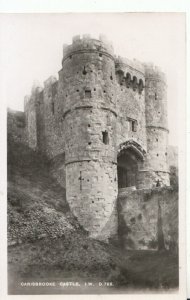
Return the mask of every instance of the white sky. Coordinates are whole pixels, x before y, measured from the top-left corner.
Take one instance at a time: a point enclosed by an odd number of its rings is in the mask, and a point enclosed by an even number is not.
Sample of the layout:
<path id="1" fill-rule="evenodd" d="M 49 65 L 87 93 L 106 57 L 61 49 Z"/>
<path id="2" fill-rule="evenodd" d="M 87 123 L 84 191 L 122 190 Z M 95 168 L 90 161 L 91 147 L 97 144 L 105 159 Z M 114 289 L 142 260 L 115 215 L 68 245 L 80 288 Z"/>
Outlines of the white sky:
<path id="1" fill-rule="evenodd" d="M 23 110 L 23 100 L 25 95 L 30 93 L 33 82 L 36 80 L 42 84 L 51 74 L 57 77 L 58 72 L 61 68 L 62 52 L 62 46 L 66 43 L 70 44 L 74 35 L 89 33 L 93 37 L 97 38 L 100 33 L 106 35 L 108 39 L 112 41 L 115 54 L 123 56 L 131 59 L 135 58 L 143 62 L 152 62 L 160 67 L 166 73 L 168 86 L 168 117 L 170 134 L 169 137 L 169 144 L 177 145 L 177 137 L 180 105 L 185 105 L 185 99 L 180 99 L 180 90 L 185 88 L 185 14 L 181 13 L 108 13 L 90 14 L 68 13 L 66 14 L 9 14 L 0 16 L 0 44 L 2 45 L 0 51 L 0 64 L 3 76 L 0 85 L 7 102 L 8 107 L 17 110 Z"/>

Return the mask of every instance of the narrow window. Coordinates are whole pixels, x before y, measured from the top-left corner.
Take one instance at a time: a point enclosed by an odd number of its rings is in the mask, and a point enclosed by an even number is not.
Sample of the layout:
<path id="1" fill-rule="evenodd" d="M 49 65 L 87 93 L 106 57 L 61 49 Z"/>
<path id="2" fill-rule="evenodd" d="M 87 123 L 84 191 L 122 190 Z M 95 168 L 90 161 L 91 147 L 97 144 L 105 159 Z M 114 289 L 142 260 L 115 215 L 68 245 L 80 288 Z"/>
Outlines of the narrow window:
<path id="1" fill-rule="evenodd" d="M 85 90 L 85 98 L 91 98 L 91 90 Z"/>
<path id="2" fill-rule="evenodd" d="M 52 102 L 52 113 L 54 116 L 54 102 Z"/>
<path id="3" fill-rule="evenodd" d="M 133 91 L 136 91 L 138 85 L 137 81 L 137 77 L 135 76 L 133 76 L 133 83 L 132 81 L 133 87 Z"/>
<path id="4" fill-rule="evenodd" d="M 131 84 L 131 77 L 130 73 L 127 73 L 126 76 L 126 84 L 127 88 L 129 88 Z"/>
<path id="5" fill-rule="evenodd" d="M 143 80 L 141 78 L 139 81 L 139 86 L 138 84 L 139 90 L 140 95 L 141 94 L 143 90 L 144 86 Z"/>
<path id="6" fill-rule="evenodd" d="M 86 68 L 85 70 L 85 65 L 82 73 L 84 74 L 82 75 L 86 75 L 87 73 Z"/>
<path id="7" fill-rule="evenodd" d="M 107 145 L 109 142 L 108 132 L 107 131 L 103 131 L 102 133 L 102 137 L 103 143 Z"/>
<path id="8" fill-rule="evenodd" d="M 138 131 L 137 130 L 137 122 L 138 121 L 135 120 L 131 121 L 131 130 L 134 132 Z"/>
<path id="9" fill-rule="evenodd" d="M 118 70 L 116 73 L 116 77 L 119 84 L 122 85 L 123 85 L 124 77 L 124 72 L 122 70 Z"/>
<path id="10" fill-rule="evenodd" d="M 155 93 L 155 100 L 159 99 L 158 98 L 157 93 Z"/>

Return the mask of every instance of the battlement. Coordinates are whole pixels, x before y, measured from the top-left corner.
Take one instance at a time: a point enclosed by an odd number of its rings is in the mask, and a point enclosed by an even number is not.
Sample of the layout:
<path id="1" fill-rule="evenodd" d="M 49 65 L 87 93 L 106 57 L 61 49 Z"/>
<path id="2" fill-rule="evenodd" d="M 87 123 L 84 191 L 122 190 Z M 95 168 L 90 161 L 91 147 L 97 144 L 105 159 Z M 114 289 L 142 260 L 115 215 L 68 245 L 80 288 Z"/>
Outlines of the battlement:
<path id="1" fill-rule="evenodd" d="M 145 69 L 143 64 L 139 61 L 135 59 L 131 60 L 128 59 L 120 56 L 115 56 L 115 61 L 116 67 L 121 67 L 121 69 L 123 65 L 124 69 L 126 67 L 130 68 L 128 69 L 134 70 L 143 74 L 145 73 Z"/>
<path id="2" fill-rule="evenodd" d="M 146 63 L 144 64 L 145 72 L 145 76 L 146 78 L 150 78 L 160 81 L 164 81 L 162 82 L 166 83 L 166 76 L 164 72 L 162 72 L 162 71 L 159 67 L 154 65 L 155 64 L 150 63 Z"/>
<path id="3" fill-rule="evenodd" d="M 49 78 L 44 81 L 44 88 L 47 89 L 52 88 L 53 85 L 57 82 L 58 82 L 57 78 L 54 76 L 50 76 Z"/>
<path id="4" fill-rule="evenodd" d="M 63 60 L 64 60 L 69 56 L 70 56 L 76 52 L 93 51 L 107 53 L 112 56 L 114 55 L 113 47 L 111 42 L 103 35 L 101 35 L 100 34 L 99 39 L 92 38 L 90 35 L 86 34 L 81 37 L 80 35 L 74 36 L 72 40 L 72 44 L 70 45 L 64 44 L 63 47 Z"/>

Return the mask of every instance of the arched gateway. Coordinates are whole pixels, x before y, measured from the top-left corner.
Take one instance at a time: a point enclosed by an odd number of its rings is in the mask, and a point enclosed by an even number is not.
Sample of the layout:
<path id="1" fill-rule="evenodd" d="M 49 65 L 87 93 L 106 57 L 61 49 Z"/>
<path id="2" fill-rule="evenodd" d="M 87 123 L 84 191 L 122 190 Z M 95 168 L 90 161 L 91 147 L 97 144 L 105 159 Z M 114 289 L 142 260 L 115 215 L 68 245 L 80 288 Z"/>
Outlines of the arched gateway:
<path id="1" fill-rule="evenodd" d="M 132 140 L 130 140 L 123 143 L 119 146 L 117 160 L 118 183 L 118 189 L 122 188 L 131 187 L 133 186 L 138 187 L 138 176 L 139 168 L 142 163 L 144 159 L 145 151 L 138 143 Z"/>

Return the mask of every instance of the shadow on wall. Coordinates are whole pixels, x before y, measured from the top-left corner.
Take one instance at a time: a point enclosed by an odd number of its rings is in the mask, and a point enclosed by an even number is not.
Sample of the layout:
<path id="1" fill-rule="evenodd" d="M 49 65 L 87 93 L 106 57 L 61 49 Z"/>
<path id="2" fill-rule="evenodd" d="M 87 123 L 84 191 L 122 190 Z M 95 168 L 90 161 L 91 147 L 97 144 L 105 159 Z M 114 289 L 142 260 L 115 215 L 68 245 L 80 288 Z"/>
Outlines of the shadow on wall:
<path id="1" fill-rule="evenodd" d="M 118 233 L 120 244 L 124 249 L 149 250 L 168 250 L 178 252 L 178 191 L 171 187 L 159 187 L 159 188 L 130 191 L 126 191 L 126 193 L 118 196 Z"/>

